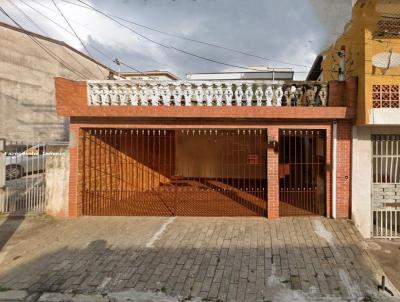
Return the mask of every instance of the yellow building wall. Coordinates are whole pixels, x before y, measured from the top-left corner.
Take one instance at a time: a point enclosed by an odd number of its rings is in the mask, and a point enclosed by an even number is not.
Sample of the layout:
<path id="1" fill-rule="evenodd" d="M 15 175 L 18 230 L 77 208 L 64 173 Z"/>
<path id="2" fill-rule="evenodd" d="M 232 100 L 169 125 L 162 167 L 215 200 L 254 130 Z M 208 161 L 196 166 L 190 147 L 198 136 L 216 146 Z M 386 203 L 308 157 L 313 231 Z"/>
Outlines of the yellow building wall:
<path id="1" fill-rule="evenodd" d="M 359 84 L 356 125 L 369 124 L 369 114 L 372 107 L 372 89 L 373 85 L 381 85 L 400 84 L 400 67 L 396 68 L 391 68 L 386 71 L 372 66 L 372 57 L 378 53 L 391 51 L 400 53 L 400 36 L 397 38 L 389 38 L 373 37 L 377 29 L 377 24 L 383 15 L 393 15 L 397 12 L 400 18 L 400 1 L 386 0 L 358 0 L 353 9 L 352 17 L 346 26 L 344 32 L 336 41 L 333 45 L 322 53 L 324 59 L 322 65 L 322 75 L 324 80 L 335 80 L 339 79 L 339 70 L 340 58 L 337 53 L 344 47 L 346 55 L 345 62 L 345 75 L 346 79 L 353 76 L 358 77 L 358 86 Z"/>

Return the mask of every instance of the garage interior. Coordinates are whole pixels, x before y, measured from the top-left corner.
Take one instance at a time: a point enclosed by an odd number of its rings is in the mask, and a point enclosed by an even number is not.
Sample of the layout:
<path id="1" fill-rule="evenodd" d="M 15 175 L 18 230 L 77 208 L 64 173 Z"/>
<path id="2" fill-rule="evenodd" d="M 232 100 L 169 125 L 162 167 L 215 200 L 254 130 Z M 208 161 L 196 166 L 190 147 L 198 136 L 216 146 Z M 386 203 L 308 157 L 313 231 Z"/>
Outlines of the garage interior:
<path id="1" fill-rule="evenodd" d="M 315 215 L 326 216 L 326 131 L 309 129 L 310 130 L 294 129 L 280 129 L 279 134 L 279 207 L 280 216 L 309 216 Z"/>
<path id="2" fill-rule="evenodd" d="M 183 130 L 151 129 L 108 129 L 90 128 L 81 130 L 80 156 L 82 215 L 109 216 L 260 216 L 267 217 L 267 131 L 258 129 L 187 129 Z"/>

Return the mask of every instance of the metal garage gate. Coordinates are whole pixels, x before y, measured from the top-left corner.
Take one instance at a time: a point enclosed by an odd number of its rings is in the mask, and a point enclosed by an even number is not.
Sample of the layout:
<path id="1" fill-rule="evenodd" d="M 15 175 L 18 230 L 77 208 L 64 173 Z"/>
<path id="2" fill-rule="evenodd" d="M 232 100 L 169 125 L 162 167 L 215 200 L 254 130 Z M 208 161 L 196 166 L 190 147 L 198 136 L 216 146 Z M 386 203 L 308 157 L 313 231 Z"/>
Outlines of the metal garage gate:
<path id="1" fill-rule="evenodd" d="M 267 135 L 265 130 L 164 130 L 142 129 L 83 129 L 81 135 L 82 215 L 110 215 L 137 216 L 141 215 L 158 216 L 266 216 L 267 179 L 266 174 L 266 145 Z"/>
<path id="2" fill-rule="evenodd" d="M 281 129 L 279 133 L 279 184 L 280 188 L 279 192 L 280 202 L 280 216 L 326 215 L 326 130 Z"/>

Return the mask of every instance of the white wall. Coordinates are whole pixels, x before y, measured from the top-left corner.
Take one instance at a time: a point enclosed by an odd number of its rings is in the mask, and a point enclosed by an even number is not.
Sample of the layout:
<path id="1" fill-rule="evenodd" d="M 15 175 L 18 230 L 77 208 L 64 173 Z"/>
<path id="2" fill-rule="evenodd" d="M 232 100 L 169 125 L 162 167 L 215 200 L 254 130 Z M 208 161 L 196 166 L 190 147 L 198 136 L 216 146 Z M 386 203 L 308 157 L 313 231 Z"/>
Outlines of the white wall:
<path id="1" fill-rule="evenodd" d="M 68 217 L 69 185 L 69 152 L 68 145 L 63 146 L 47 146 L 46 151 L 48 154 L 46 157 L 46 199 L 47 201 L 46 212 L 53 216 L 64 217 Z"/>
<path id="2" fill-rule="evenodd" d="M 353 142 L 352 165 L 352 219 L 359 230 L 364 237 L 368 239 L 371 235 L 372 211 L 371 205 L 372 171 L 372 151 L 371 134 L 400 134 L 400 126 L 355 126 L 353 129 Z"/>
<path id="3" fill-rule="evenodd" d="M 374 108 L 370 110 L 370 113 L 369 124 L 378 125 L 400 125 L 400 109 L 398 108 Z"/>

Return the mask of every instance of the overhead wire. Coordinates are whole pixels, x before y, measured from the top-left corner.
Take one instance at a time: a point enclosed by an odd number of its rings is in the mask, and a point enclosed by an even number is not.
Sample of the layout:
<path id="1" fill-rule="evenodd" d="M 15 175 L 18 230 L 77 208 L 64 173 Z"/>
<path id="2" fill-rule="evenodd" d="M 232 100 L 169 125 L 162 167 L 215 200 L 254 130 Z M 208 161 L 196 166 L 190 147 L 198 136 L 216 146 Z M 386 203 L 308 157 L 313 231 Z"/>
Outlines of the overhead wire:
<path id="1" fill-rule="evenodd" d="M 75 69 L 65 62 L 53 52 L 29 33 L 28 33 L 26 29 L 20 25 L 17 21 L 6 12 L 2 6 L 0 6 L 0 12 L 1 12 L 9 19 L 19 28 L 37 45 L 43 50 L 50 56 L 57 61 L 63 66 L 79 77 L 83 79 L 87 79 L 85 75 L 79 71 Z"/>
<path id="2" fill-rule="evenodd" d="M 42 17 L 46 19 L 51 22 L 58 27 L 73 36 L 74 36 L 74 33 L 70 30 L 61 25 L 53 20 L 36 8 L 30 5 L 23 0 L 18 0 L 20 1 L 29 7 Z M 90 47 L 94 50 L 98 52 L 108 59 L 110 59 L 112 63 L 114 59 L 109 56 L 99 49 L 92 45 L 87 46 Z M 37 2 L 33 0 L 30 0 L 33 2 L 50 11 L 56 14 L 57 14 L 57 12 L 39 2 Z M 86 30 L 87 28 L 80 24 L 76 24 L 79 26 L 84 27 Z"/>
<path id="3" fill-rule="evenodd" d="M 247 67 L 233 64 L 227 63 L 214 59 L 213 59 L 193 53 L 180 48 L 162 43 L 150 38 L 143 34 L 122 23 L 115 18 L 108 14 L 92 6 L 81 0 L 76 0 L 79 2 L 87 6 L 93 10 L 109 19 L 118 24 L 122 27 L 127 29 L 140 37 L 141 37 L 148 41 L 156 44 L 162 47 L 167 49 L 171 49 L 179 52 L 199 59 L 226 66 L 231 67 L 247 70 L 265 72 L 265 70 L 251 67 Z M 302 73 L 301 71 L 296 73 Z M 305 72 L 308 73 L 308 71 Z M 64 1 L 66 0 L 61 0 Z"/>
<path id="4" fill-rule="evenodd" d="M 50 18 L 44 14 L 39 10 L 31 6 L 22 0 L 19 0 L 28 6 L 44 18 L 50 21 L 57 26 L 71 35 L 74 36 L 74 33 L 66 28 L 55 22 Z M 112 57 L 103 51 L 93 45 L 90 44 L 86 47 L 89 47 L 103 56 L 112 62 L 115 63 L 115 58 Z M 120 61 L 121 65 L 123 65 L 129 69 L 130 69 L 141 74 L 145 75 L 147 74 L 143 71 L 142 71 L 137 68 Z M 57 11 L 54 10 L 49 7 L 46 6 L 39 2 L 34 1 L 36 0 L 30 0 L 33 2 L 39 5 L 43 8 L 52 12 L 58 15 Z M 81 24 L 76 24 L 88 30 L 91 30 L 86 27 Z"/>
<path id="5" fill-rule="evenodd" d="M 282 64 L 309 68 L 312 66 L 301 64 L 288 62 L 271 58 L 269 58 L 255 54 L 225 46 L 214 43 L 204 41 L 187 37 L 172 33 L 161 30 L 156 28 L 141 24 L 137 22 L 111 14 L 109 16 L 134 25 L 156 32 L 161 34 L 188 41 L 209 46 L 229 51 L 259 59 L 266 61 L 279 63 Z M 85 5 L 81 5 L 68 0 L 60 0 L 62 1 L 74 5 L 88 9 L 90 9 L 89 5 L 81 0 L 80 2 L 85 3 Z"/>
<path id="6" fill-rule="evenodd" d="M 63 51 L 73 60 L 84 69 L 87 74 L 90 74 L 90 77 L 86 76 L 88 78 L 92 77 L 94 78 L 98 77 L 93 72 L 87 69 L 87 66 L 83 65 L 83 63 L 78 60 L 68 49 L 64 48 L 63 47 Z M 70 34 L 73 35 L 73 33 L 56 22 L 55 22 L 50 18 L 43 14 L 27 3 L 23 0 L 18 0 L 22 3 L 27 6 L 34 11 L 39 14 L 44 18 L 45 18 L 53 23 Z M 43 32 L 47 35 L 45 36 L 51 36 L 45 31 Z"/>
<path id="7" fill-rule="evenodd" d="M 11 0 L 7 0 L 8 2 L 9 3 L 16 9 L 28 20 L 43 34 L 45 34 L 45 30 L 44 30 L 31 18 L 20 8 L 12 1 Z"/>
<path id="8" fill-rule="evenodd" d="M 196 54 L 174 46 L 168 45 L 161 43 L 142 34 L 114 19 L 117 18 L 121 19 L 126 22 L 130 22 L 134 24 L 138 25 L 138 23 L 131 21 L 118 17 L 114 17 L 101 11 L 81 0 L 76 0 L 85 5 L 81 5 L 65 0 L 60 0 L 68 3 L 91 9 L 113 21 L 123 27 L 145 39 L 150 42 L 155 43 L 165 48 L 172 49 L 181 53 L 203 60 L 218 64 L 236 68 L 241 69 L 265 72 L 265 70 L 251 67 L 247 67 L 228 63 Z M 221 45 L 215 45 L 211 43 L 206 42 L 179 36 L 187 40 L 193 40 L 193 42 L 197 42 L 217 47 Z M 125 63 L 123 65 L 137 72 L 142 72 L 138 69 L 133 67 Z M 238 51 L 234 49 L 229 49 L 223 46 L 220 47 L 225 48 L 228 50 L 236 51 L 240 53 L 248 55 L 249 53 Z M 102 51 L 94 49 L 104 56 L 111 60 L 112 59 Z M 260 58 L 265 60 L 274 61 L 273 59 L 257 56 Z M 54 12 L 54 11 L 40 3 L 33 1 L 36 3 Z M 296 73 L 309 73 L 309 71 L 293 71 Z M 282 61 L 278 61 L 284 64 L 292 64 Z M 162 32 L 156 29 L 148 27 L 150 29 L 157 31 Z M 310 66 L 301 65 L 305 67 L 311 68 Z M 61 27 L 63 30 L 67 30 L 65 28 Z M 170 34 L 172 36 L 176 36 L 178 35 Z M 163 32 L 165 35 L 169 33 Z M 147 27 L 143 25 L 141 27 Z M 251 55 L 257 57 L 256 55 Z"/>
<path id="9" fill-rule="evenodd" d="M 77 39 L 78 39 L 82 46 L 86 51 L 90 58 L 95 62 L 98 69 L 101 74 L 105 77 L 107 77 L 101 69 L 99 65 L 94 58 L 91 53 L 83 42 L 82 40 L 76 32 L 72 25 L 70 23 L 67 18 L 59 7 L 54 0 L 52 0 L 53 3 L 56 8 L 59 12 L 60 14 L 68 25 L 71 30 L 74 34 Z"/>

